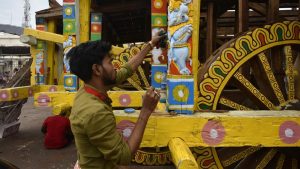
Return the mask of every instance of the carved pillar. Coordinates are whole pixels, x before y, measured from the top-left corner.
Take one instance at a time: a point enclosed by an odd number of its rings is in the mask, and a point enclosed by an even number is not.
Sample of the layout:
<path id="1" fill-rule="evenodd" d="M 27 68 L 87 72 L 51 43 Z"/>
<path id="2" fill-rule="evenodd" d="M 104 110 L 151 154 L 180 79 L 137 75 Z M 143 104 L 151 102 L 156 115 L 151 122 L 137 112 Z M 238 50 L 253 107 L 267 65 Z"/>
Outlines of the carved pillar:
<path id="1" fill-rule="evenodd" d="M 151 70 L 152 74 L 151 79 L 151 86 L 152 86 L 158 89 L 162 89 L 161 92 L 161 102 L 165 102 L 166 98 L 165 88 L 166 84 L 167 66 L 167 49 L 157 48 L 155 48 L 151 51 L 152 55 L 152 63 Z M 152 36 L 154 35 L 161 29 L 167 30 L 167 0 L 151 0 L 151 18 Z"/>
<path id="2" fill-rule="evenodd" d="M 194 108 L 196 89 L 196 77 L 198 64 L 198 47 L 200 8 L 200 1 L 184 0 L 178 1 L 170 0 L 168 10 L 168 36 L 169 40 L 168 63 L 167 88 L 167 105 L 169 110 L 172 111 L 183 114 L 192 114 Z"/>
<path id="3" fill-rule="evenodd" d="M 78 87 L 78 77 L 70 73 L 69 61 L 66 56 L 69 51 L 72 47 L 76 45 L 76 19 L 75 4 L 75 0 L 64 0 L 63 3 L 63 34 L 68 37 L 66 41 L 63 43 L 64 53 L 64 86 L 66 90 L 71 91 L 76 91 Z"/>
<path id="4" fill-rule="evenodd" d="M 46 79 L 45 74 L 45 70 L 47 69 L 46 57 L 45 48 L 46 50 L 46 45 L 45 41 L 39 40 L 37 40 L 37 44 L 35 48 L 36 49 L 33 55 L 34 56 L 35 70 L 35 84 L 39 85 L 46 84 L 45 79 Z M 47 24 L 45 19 L 43 18 L 37 18 L 36 21 L 36 29 L 39 30 L 43 31 L 47 31 L 47 27 L 46 26 Z"/>

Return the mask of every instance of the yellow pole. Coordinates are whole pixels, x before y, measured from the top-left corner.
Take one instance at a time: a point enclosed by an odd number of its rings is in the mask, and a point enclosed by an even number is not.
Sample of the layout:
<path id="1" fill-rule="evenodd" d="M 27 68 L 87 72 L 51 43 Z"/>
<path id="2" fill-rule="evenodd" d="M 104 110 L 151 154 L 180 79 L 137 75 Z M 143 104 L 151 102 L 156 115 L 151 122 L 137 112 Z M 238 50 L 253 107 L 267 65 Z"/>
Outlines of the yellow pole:
<path id="1" fill-rule="evenodd" d="M 194 82 L 194 109 L 196 112 L 197 108 L 197 99 L 199 95 L 198 86 L 198 79 L 197 79 L 199 63 L 199 35 L 200 17 L 200 12 L 201 0 L 195 0 L 197 1 L 193 1 L 193 8 L 194 6 L 193 13 L 194 11 L 193 20 L 193 27 L 192 44 L 193 48 L 192 53 L 193 67 L 192 65 L 193 70 Z"/>
<path id="2" fill-rule="evenodd" d="M 47 60 L 47 66 L 48 70 L 45 71 L 48 73 L 47 79 L 48 77 L 47 83 L 51 85 L 55 84 L 54 83 L 54 74 L 55 68 L 54 61 L 55 45 L 53 42 L 47 41 L 47 50 L 48 55 Z M 48 32 L 50 32 L 54 33 L 55 31 L 56 25 L 54 20 L 52 19 L 48 21 Z M 49 73 L 48 71 L 49 70 Z"/>
<path id="3" fill-rule="evenodd" d="M 30 84 L 32 85 L 36 84 L 35 78 L 36 72 L 36 55 L 37 53 L 36 46 L 31 45 L 30 48 L 30 52 L 33 60 L 31 66 L 31 75 Z"/>
<path id="4" fill-rule="evenodd" d="M 79 41 L 80 43 L 85 42 L 89 40 L 90 20 L 90 11 L 91 1 L 89 0 L 82 0 L 81 2 L 80 0 L 79 11 L 80 29 L 79 31 L 80 37 Z"/>
<path id="5" fill-rule="evenodd" d="M 297 99 L 300 100 L 300 56 L 298 56 L 294 64 L 295 66 L 295 71 L 294 69 L 295 73 L 295 92 L 296 92 L 295 94 Z"/>
<path id="6" fill-rule="evenodd" d="M 168 146 L 170 150 L 172 157 L 173 162 L 177 169 L 198 169 L 198 165 L 194 157 L 186 143 L 181 139 L 179 138 L 174 138 L 170 140 Z"/>

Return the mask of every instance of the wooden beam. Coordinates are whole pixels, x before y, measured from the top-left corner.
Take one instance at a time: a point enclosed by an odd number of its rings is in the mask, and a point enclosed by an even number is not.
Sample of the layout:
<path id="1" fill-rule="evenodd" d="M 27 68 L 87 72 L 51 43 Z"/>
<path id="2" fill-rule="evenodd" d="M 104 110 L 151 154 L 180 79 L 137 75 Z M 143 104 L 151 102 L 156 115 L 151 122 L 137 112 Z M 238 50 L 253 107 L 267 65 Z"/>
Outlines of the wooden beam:
<path id="1" fill-rule="evenodd" d="M 168 146 L 172 156 L 172 160 L 177 169 L 197 169 L 199 168 L 197 163 L 192 153 L 189 148 L 182 139 L 178 138 L 174 138 L 172 139 L 171 139 Z"/>
<path id="2" fill-rule="evenodd" d="M 94 5 L 93 9 L 96 11 L 98 11 L 104 13 L 124 12 L 129 11 L 133 11 L 141 9 L 146 9 L 146 1 L 137 0 L 135 1 L 123 1 L 123 4 L 122 1 L 111 2 L 109 3 L 99 5 L 96 3 L 92 4 Z"/>
<path id="3" fill-rule="evenodd" d="M 214 2 L 208 2 L 207 17 L 207 29 L 206 46 L 206 56 L 207 60 L 208 58 L 213 52 L 215 48 L 216 30 L 216 14 Z"/>
<path id="4" fill-rule="evenodd" d="M 266 11 L 266 5 L 262 3 L 258 3 L 250 2 L 248 3 L 249 7 L 250 8 L 256 12 L 263 16 L 265 16 L 267 12 Z"/>
<path id="5" fill-rule="evenodd" d="M 268 0 L 267 3 L 267 21 L 268 23 L 272 23 L 278 20 L 279 14 L 279 2 L 280 4 L 279 0 Z"/>
<path id="6" fill-rule="evenodd" d="M 33 29 L 28 28 L 24 28 L 23 36 L 24 35 L 30 35 L 36 38 L 37 39 L 47 41 L 58 43 L 62 43 L 61 44 L 66 40 L 66 37 L 62 35 L 54 33 L 43 31 L 41 31 Z"/>

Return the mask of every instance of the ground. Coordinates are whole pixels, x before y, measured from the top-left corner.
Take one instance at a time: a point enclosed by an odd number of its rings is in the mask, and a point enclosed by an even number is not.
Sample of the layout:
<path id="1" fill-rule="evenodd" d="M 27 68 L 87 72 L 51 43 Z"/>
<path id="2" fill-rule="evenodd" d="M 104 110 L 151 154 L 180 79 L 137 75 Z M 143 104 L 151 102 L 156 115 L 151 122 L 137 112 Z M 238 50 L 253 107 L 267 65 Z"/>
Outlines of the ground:
<path id="1" fill-rule="evenodd" d="M 51 116 L 51 108 L 38 108 L 33 106 L 33 100 L 31 97 L 26 104 L 24 104 L 20 118 L 21 124 L 19 132 L 13 135 L 3 139 L 0 139 L 0 159 L 4 159 L 12 163 L 17 166 L 21 169 L 37 169 L 41 168 L 46 169 L 73 169 L 75 163 L 77 158 L 76 153 L 76 148 L 74 143 L 65 148 L 57 150 L 48 150 L 44 148 L 43 143 L 43 135 L 40 130 L 43 122 L 46 117 Z M 124 168 L 129 169 L 176 169 L 172 166 L 164 166 L 148 167 L 132 165 Z"/>

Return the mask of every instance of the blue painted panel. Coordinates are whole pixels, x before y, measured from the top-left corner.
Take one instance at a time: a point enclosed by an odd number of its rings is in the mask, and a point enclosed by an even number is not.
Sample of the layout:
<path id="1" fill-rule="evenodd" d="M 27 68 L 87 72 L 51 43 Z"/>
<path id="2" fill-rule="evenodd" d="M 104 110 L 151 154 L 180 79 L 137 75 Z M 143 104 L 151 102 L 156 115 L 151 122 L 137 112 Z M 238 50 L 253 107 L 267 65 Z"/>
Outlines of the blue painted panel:
<path id="1" fill-rule="evenodd" d="M 76 19 L 75 16 L 75 5 L 64 5 L 63 8 L 63 18 L 66 19 Z"/>
<path id="2" fill-rule="evenodd" d="M 67 90 L 72 92 L 77 90 L 77 86 L 78 82 L 77 84 L 78 79 L 76 75 L 64 75 L 64 88 Z"/>
<path id="3" fill-rule="evenodd" d="M 166 81 L 167 69 L 167 65 L 152 65 L 151 70 L 152 71 L 151 74 L 152 74 L 151 81 L 151 86 L 155 87 L 156 88 L 161 88 L 161 83 L 164 83 Z"/>

